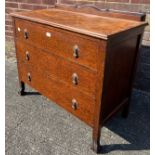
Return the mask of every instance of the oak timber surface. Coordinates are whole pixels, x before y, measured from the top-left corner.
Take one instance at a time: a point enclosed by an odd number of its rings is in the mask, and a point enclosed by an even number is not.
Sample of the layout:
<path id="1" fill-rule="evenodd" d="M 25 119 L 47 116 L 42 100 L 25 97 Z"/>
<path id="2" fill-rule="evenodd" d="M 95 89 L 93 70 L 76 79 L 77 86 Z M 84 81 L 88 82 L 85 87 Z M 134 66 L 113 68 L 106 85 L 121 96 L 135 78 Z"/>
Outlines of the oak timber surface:
<path id="1" fill-rule="evenodd" d="M 61 28 L 66 29 L 80 33 L 85 34 L 99 38 L 103 39 L 107 39 L 111 36 L 118 33 L 138 27 L 143 26 L 148 24 L 146 22 L 142 22 L 129 20 L 115 18 L 103 17 L 95 15 L 85 14 L 87 13 L 81 13 L 70 11 L 58 9 L 46 9 L 44 10 L 28 11 L 24 12 L 12 13 L 12 16 L 25 19 L 30 20 L 49 25 Z"/>

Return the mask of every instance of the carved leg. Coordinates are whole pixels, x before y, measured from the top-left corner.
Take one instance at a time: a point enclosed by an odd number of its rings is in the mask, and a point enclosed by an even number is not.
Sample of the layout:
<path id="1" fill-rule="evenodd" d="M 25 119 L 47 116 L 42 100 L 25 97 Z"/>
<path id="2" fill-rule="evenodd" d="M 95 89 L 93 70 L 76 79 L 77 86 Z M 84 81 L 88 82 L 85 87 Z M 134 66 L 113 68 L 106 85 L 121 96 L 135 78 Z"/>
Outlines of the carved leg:
<path id="1" fill-rule="evenodd" d="M 124 118 L 127 118 L 128 117 L 130 105 L 129 102 L 123 107 L 122 114 L 123 119 Z"/>
<path id="2" fill-rule="evenodd" d="M 21 81 L 20 84 L 20 88 L 18 92 L 20 96 L 21 94 L 21 96 L 25 95 L 25 83 Z"/>
<path id="3" fill-rule="evenodd" d="M 101 152 L 100 151 L 100 147 L 101 149 L 100 144 L 100 140 L 101 132 L 101 128 L 100 127 L 96 130 L 97 129 L 93 129 L 93 137 L 92 150 L 97 153 Z"/>

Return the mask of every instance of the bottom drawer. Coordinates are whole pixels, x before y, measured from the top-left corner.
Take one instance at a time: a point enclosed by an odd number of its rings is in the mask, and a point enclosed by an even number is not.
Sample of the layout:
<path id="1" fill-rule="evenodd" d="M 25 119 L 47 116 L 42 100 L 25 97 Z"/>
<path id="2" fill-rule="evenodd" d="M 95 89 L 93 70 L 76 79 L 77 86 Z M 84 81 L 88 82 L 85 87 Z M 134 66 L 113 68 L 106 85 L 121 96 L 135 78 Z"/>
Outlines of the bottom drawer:
<path id="1" fill-rule="evenodd" d="M 76 90 L 72 87 L 70 87 L 61 82 L 56 79 L 52 79 L 46 75 L 45 75 L 43 70 L 30 67 L 28 67 L 23 63 L 18 63 L 18 65 L 20 80 L 26 83 L 36 90 L 56 103 L 82 120 L 86 123 L 91 126 L 93 126 L 93 116 L 95 101 L 94 99 L 86 95 L 81 92 Z"/>

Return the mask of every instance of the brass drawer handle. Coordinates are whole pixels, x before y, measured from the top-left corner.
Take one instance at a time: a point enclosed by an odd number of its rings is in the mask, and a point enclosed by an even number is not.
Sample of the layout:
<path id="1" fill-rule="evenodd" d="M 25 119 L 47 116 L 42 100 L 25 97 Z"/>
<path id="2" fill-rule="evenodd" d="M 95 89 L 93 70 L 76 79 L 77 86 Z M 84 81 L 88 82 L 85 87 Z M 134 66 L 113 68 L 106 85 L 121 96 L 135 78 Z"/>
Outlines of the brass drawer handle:
<path id="1" fill-rule="evenodd" d="M 28 39 L 28 34 L 27 29 L 24 29 L 24 38 L 27 39 Z"/>
<path id="2" fill-rule="evenodd" d="M 31 81 L 31 75 L 32 74 L 28 73 L 27 74 L 28 81 Z"/>
<path id="3" fill-rule="evenodd" d="M 72 76 L 72 82 L 75 86 L 76 85 L 79 83 L 79 78 L 77 74 L 78 73 L 73 73 Z"/>
<path id="4" fill-rule="evenodd" d="M 52 34 L 50 32 L 46 32 L 46 37 L 51 38 Z"/>
<path id="5" fill-rule="evenodd" d="M 30 60 L 30 56 L 28 51 L 26 51 L 26 59 L 27 61 Z"/>
<path id="6" fill-rule="evenodd" d="M 79 56 L 79 48 L 76 44 L 73 48 L 73 56 L 74 58 L 78 58 Z"/>
<path id="7" fill-rule="evenodd" d="M 73 110 L 77 110 L 78 106 L 78 104 L 76 100 L 77 99 L 72 99 L 72 108 Z"/>

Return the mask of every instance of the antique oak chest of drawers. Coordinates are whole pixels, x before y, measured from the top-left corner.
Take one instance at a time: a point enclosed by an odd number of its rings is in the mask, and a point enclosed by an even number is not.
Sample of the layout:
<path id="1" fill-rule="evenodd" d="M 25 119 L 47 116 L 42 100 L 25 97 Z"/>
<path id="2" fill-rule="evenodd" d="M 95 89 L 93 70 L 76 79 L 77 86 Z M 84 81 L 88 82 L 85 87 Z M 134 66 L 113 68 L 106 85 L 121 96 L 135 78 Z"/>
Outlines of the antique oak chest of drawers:
<path id="1" fill-rule="evenodd" d="M 95 152 L 99 152 L 100 146 L 100 134 L 101 128 L 107 120 L 113 116 L 117 111 L 122 109 L 123 116 L 127 116 L 131 92 L 133 77 L 138 56 L 138 51 L 144 28 L 147 23 L 144 22 L 145 16 L 140 14 L 128 13 L 106 10 L 102 10 L 86 7 L 72 7 L 66 8 L 55 6 L 54 8 L 43 10 L 13 13 L 14 33 L 18 69 L 20 86 L 20 95 L 25 95 L 25 83 L 32 87 L 86 123 L 93 128 L 92 141 L 93 139 L 92 147 Z"/>

